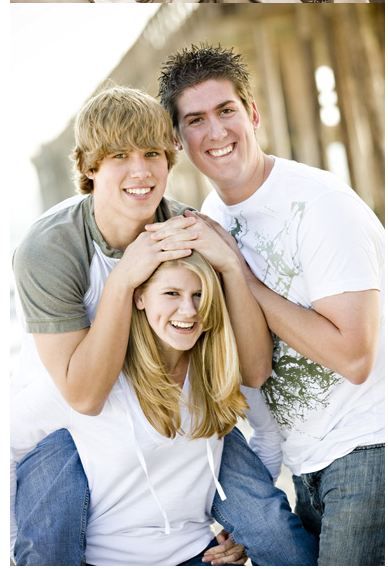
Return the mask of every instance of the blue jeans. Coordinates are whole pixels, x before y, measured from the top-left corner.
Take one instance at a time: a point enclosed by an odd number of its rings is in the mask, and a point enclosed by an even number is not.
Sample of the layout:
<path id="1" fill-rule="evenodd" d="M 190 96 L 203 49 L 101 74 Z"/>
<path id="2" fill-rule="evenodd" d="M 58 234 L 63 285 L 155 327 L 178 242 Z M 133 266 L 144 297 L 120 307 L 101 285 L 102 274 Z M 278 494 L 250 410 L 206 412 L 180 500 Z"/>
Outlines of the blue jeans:
<path id="1" fill-rule="evenodd" d="M 19 463 L 17 471 L 18 482 L 16 508 L 18 535 L 15 547 L 15 558 L 17 565 L 81 565 L 85 563 L 85 554 L 87 514 L 89 499 L 88 484 L 73 441 L 68 431 L 63 429 L 48 436 Z M 247 444 L 245 437 L 235 428 L 225 439 L 219 479 L 228 497 L 223 503 L 216 495 L 213 505 L 212 513 L 217 521 L 230 533 L 235 541 L 243 544 L 254 565 L 316 565 L 317 553 L 317 540 L 303 528 L 298 517 L 291 512 L 286 495 L 275 487 L 268 471 Z M 189 564 L 197 564 L 194 557 Z"/>
<path id="2" fill-rule="evenodd" d="M 17 488 L 15 509 L 18 532 L 14 552 L 16 565 L 81 565 L 84 561 L 86 538 L 87 515 L 89 503 L 89 490 L 87 480 L 72 438 L 67 430 L 61 429 L 44 438 L 17 466 Z"/>
<path id="3" fill-rule="evenodd" d="M 202 558 L 206 550 L 210 548 L 218 545 L 217 539 L 213 539 L 204 550 L 194 557 L 178 565 L 183 566 L 207 566 L 211 565 L 210 563 L 206 563 L 202 562 Z"/>
<path id="4" fill-rule="evenodd" d="M 354 451 L 339 459 L 320 471 L 293 477 L 297 498 L 296 510 L 302 520 L 304 526 L 320 538 L 320 544 L 318 564 L 326 566 L 373 566 L 384 565 L 384 445 L 379 444 L 365 447 L 357 447 Z"/>
<path id="5" fill-rule="evenodd" d="M 235 542 L 243 544 L 253 565 L 277 566 L 296 565 L 317 565 L 318 541 L 314 536 L 304 529 L 299 518 L 291 510 L 286 494 L 275 486 L 268 470 L 248 445 L 243 434 L 236 428 L 225 438 L 219 480 L 228 498 L 223 502 L 216 493 L 211 514 L 232 536 Z"/>

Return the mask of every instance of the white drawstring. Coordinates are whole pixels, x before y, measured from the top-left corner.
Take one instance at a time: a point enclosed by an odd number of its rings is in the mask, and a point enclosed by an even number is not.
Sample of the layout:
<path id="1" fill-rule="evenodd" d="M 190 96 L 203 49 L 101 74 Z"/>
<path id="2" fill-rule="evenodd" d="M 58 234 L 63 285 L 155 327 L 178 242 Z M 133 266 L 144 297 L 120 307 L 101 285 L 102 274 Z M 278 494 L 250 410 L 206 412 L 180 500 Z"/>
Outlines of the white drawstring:
<path id="1" fill-rule="evenodd" d="M 147 465 L 142 451 L 137 441 L 134 428 L 134 425 L 130 409 L 130 399 L 128 385 L 123 386 L 126 399 L 126 409 L 135 451 L 141 466 L 145 474 L 148 486 L 151 493 L 163 517 L 165 524 L 165 533 L 166 535 L 170 534 L 170 525 L 167 514 L 160 501 L 152 484 L 148 471 Z M 215 473 L 214 460 L 213 453 L 210 444 L 209 439 L 206 439 L 207 457 L 210 470 L 218 493 L 222 501 L 226 500 L 226 495 Z M 123 380 L 126 384 L 126 380 Z"/>
<path id="2" fill-rule="evenodd" d="M 226 500 L 226 496 L 224 491 L 215 473 L 214 460 L 213 453 L 210 444 L 209 439 L 206 439 L 207 452 L 207 456 L 209 465 L 213 478 L 217 491 L 222 501 Z"/>
<path id="3" fill-rule="evenodd" d="M 133 441 L 136 454 L 143 470 L 144 471 L 149 489 L 163 517 L 165 524 L 165 533 L 166 535 L 170 534 L 170 524 L 168 519 L 167 514 L 162 505 L 152 484 L 148 471 L 147 465 L 142 451 L 137 441 L 134 429 L 134 426 L 130 409 L 129 389 L 124 389 L 127 404 L 126 409 L 131 431 Z"/>

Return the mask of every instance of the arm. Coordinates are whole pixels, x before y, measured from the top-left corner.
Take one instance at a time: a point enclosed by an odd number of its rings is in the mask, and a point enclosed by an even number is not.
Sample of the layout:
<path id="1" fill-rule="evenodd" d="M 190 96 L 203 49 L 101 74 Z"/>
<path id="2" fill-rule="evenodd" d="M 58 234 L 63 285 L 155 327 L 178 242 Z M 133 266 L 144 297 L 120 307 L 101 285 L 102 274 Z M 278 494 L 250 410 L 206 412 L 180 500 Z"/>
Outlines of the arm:
<path id="1" fill-rule="evenodd" d="M 381 268 L 384 262 L 384 238 L 382 226 L 362 202 L 352 191 L 331 191 L 324 193 L 309 206 L 298 229 L 294 253 L 301 272 L 306 295 L 303 303 L 306 308 L 284 298 L 265 286 L 253 276 L 249 275 L 251 290 L 262 307 L 271 330 L 287 344 L 306 357 L 337 372 L 356 385 L 366 380 L 374 363 L 379 333 L 379 290 L 382 277 Z M 336 179 L 330 178 L 334 188 Z"/>
<path id="2" fill-rule="evenodd" d="M 282 459 L 282 451 L 281 444 L 283 439 L 278 425 L 265 402 L 262 394 L 259 389 L 254 389 L 242 386 L 241 391 L 246 398 L 249 408 L 246 414 L 253 433 L 249 441 L 249 445 L 263 463 L 270 473 L 275 483 L 281 471 Z"/>
<path id="3" fill-rule="evenodd" d="M 222 276 L 226 301 L 236 340 L 240 362 L 241 372 L 244 384 L 253 387 L 261 386 L 271 374 L 272 356 L 272 339 L 262 311 L 251 292 L 245 279 L 240 259 L 228 241 L 230 237 L 219 225 L 204 216 L 190 212 L 186 212 L 186 218 L 174 218 L 161 224 L 153 224 L 145 227 L 156 241 L 164 238 L 166 246 L 176 249 L 180 247 L 190 247 L 203 255 Z M 185 228 L 186 221 L 195 219 L 195 224 Z"/>
<path id="4" fill-rule="evenodd" d="M 40 358 L 67 402 L 78 412 L 94 415 L 100 412 L 122 368 L 126 353 L 131 319 L 133 290 L 147 279 L 161 262 L 191 254 L 190 249 L 175 251 L 162 251 L 162 244 L 152 241 L 148 233 L 142 233 L 133 243 L 128 246 L 121 260 L 108 277 L 100 301 L 94 322 L 91 327 L 77 331 L 57 334 L 35 334 L 34 336 Z"/>
<path id="5" fill-rule="evenodd" d="M 311 309 L 302 307 L 282 297 L 267 287 L 250 274 L 249 279 L 251 291 L 262 307 L 270 329 L 285 342 L 301 354 L 320 364 L 333 370 L 355 384 L 363 383 L 367 378 L 373 365 L 377 349 L 379 329 L 379 293 L 376 289 L 357 292 L 348 292 L 316 300 Z"/>

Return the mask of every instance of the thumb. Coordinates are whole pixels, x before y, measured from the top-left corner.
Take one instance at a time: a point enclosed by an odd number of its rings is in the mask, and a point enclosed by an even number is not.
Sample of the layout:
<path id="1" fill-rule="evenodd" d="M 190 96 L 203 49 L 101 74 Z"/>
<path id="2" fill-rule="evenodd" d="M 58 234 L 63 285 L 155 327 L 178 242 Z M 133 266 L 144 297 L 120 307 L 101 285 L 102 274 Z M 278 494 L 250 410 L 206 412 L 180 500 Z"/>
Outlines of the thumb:
<path id="1" fill-rule="evenodd" d="M 226 542 L 228 540 L 229 536 L 229 534 L 224 530 L 222 530 L 216 537 L 218 544 L 222 544 Z"/>

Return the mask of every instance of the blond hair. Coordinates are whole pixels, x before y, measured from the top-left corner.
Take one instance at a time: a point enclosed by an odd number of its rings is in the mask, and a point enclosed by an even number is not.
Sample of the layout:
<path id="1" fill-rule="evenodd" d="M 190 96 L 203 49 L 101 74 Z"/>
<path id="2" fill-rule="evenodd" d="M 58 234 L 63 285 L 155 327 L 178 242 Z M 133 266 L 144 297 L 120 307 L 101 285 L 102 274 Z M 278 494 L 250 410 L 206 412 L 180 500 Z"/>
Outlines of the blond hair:
<path id="1" fill-rule="evenodd" d="M 239 388 L 241 379 L 236 344 L 219 279 L 215 271 L 199 253 L 195 252 L 189 257 L 163 263 L 159 268 L 181 266 L 190 270 L 200 278 L 202 285 L 201 299 L 198 311 L 204 331 L 190 352 L 189 368 L 191 389 L 188 404 L 192 417 L 192 428 L 189 434 L 193 438 L 210 437 L 216 433 L 219 437 L 226 435 L 235 425 L 238 417 L 243 417 L 247 404 Z M 133 385 L 145 416 L 154 428 L 167 437 L 173 438 L 181 429 L 180 400 L 182 394 L 181 389 L 168 374 L 157 337 L 148 323 L 144 310 L 138 310 L 134 303 L 133 308 L 128 350 L 123 370 Z M 159 270 L 158 269 L 142 287 L 147 287 Z"/>
<path id="2" fill-rule="evenodd" d="M 121 86 L 115 86 L 105 89 L 87 101 L 78 114 L 74 126 L 75 146 L 71 155 L 74 162 L 75 177 L 78 191 L 87 194 L 93 192 L 93 180 L 89 179 L 88 174 L 93 171 L 97 171 L 100 164 L 104 157 L 117 152 L 130 149 L 164 149 L 169 169 L 174 165 L 176 158 L 171 121 L 168 114 L 154 98 L 139 90 Z"/>

